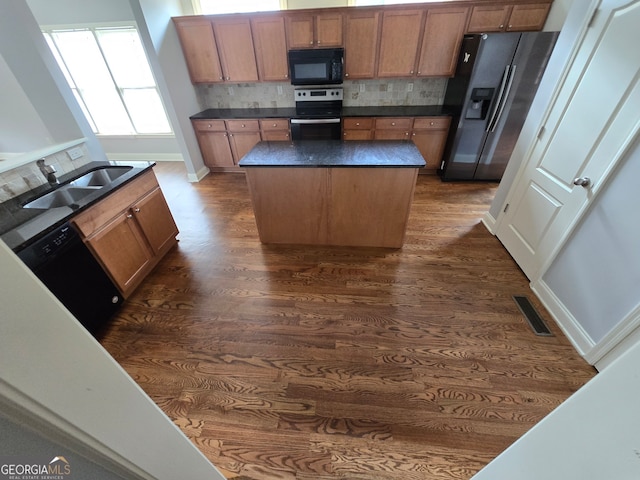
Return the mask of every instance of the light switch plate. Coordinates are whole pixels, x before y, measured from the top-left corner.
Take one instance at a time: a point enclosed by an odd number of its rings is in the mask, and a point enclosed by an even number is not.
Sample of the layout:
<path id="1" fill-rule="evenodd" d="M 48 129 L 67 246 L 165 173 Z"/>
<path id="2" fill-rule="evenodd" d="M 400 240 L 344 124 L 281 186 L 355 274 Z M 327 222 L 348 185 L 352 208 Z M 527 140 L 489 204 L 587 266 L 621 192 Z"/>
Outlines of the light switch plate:
<path id="1" fill-rule="evenodd" d="M 387 85 L 387 92 L 391 92 L 393 89 L 393 85 L 394 84 L 390 83 L 388 84 Z"/>
<path id="2" fill-rule="evenodd" d="M 81 148 L 79 147 L 74 147 L 68 150 L 67 149 L 67 154 L 71 160 L 75 160 L 83 156 L 83 152 Z"/>
<path id="3" fill-rule="evenodd" d="M 365 84 L 363 83 L 362 82 L 359 86 L 359 91 L 361 92 L 365 92 Z"/>
<path id="4" fill-rule="evenodd" d="M 407 86 L 407 92 L 412 92 L 413 90 L 413 83 L 408 83 Z"/>

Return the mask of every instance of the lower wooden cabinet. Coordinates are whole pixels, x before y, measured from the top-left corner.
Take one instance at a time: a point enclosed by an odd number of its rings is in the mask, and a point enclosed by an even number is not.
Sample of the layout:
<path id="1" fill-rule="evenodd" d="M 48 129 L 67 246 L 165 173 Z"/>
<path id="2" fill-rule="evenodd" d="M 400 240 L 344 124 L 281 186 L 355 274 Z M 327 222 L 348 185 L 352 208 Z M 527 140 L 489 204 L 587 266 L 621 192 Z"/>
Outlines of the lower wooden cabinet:
<path id="1" fill-rule="evenodd" d="M 75 217 L 73 221 L 83 237 L 85 242 L 126 299 L 145 277 L 176 242 L 178 230 L 153 171 L 150 170 Z"/>
<path id="2" fill-rule="evenodd" d="M 256 144 L 261 140 L 258 120 L 191 120 L 194 128 L 205 164 L 213 171 L 241 171 L 237 165 L 240 159 Z"/>
<path id="3" fill-rule="evenodd" d="M 436 174 L 441 162 L 451 119 L 446 116 L 437 116 L 433 117 L 349 117 L 343 119 L 343 140 L 412 140 L 417 147 L 427 163 L 425 168 L 420 169 L 420 173 L 427 174 Z"/>
<path id="4" fill-rule="evenodd" d="M 273 119 L 260 119 L 260 126 L 261 136 L 263 141 L 290 141 L 290 131 L 289 120 L 286 118 L 275 118 Z"/>
<path id="5" fill-rule="evenodd" d="M 428 164 L 419 173 L 430 174 L 436 174 L 440 166 L 451 121 L 451 117 L 427 117 L 415 118 L 411 138 Z"/>

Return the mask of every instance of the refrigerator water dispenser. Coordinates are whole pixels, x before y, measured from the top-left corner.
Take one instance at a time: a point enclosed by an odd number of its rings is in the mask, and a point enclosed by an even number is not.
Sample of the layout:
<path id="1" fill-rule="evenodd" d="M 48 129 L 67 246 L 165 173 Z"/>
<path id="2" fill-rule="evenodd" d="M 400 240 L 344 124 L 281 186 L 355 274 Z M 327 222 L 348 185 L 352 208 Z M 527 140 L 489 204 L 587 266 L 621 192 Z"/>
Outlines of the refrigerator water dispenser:
<path id="1" fill-rule="evenodd" d="M 469 99 L 469 103 L 466 112 L 465 119 L 471 119 L 484 120 L 488 113 L 495 89 L 493 88 L 473 88 Z"/>

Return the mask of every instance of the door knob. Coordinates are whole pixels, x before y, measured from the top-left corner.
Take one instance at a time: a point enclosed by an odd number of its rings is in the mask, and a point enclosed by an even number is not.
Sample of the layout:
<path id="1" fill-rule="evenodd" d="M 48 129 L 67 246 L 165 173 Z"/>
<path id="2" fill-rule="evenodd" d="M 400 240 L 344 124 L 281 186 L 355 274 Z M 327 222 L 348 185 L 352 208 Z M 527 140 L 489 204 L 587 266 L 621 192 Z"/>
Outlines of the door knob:
<path id="1" fill-rule="evenodd" d="M 579 177 L 574 179 L 573 184 L 577 186 L 581 186 L 586 188 L 590 186 L 591 185 L 591 181 L 589 177 Z"/>

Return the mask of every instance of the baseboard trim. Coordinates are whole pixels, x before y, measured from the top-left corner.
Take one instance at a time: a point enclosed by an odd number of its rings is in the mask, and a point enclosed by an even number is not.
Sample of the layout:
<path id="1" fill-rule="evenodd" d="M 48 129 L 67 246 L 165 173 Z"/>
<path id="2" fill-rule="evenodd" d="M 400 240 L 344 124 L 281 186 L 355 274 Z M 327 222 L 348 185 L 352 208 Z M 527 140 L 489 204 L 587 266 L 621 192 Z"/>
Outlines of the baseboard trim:
<path id="1" fill-rule="evenodd" d="M 210 173 L 210 169 L 208 167 L 204 166 L 196 172 L 194 173 L 188 173 L 187 176 L 187 180 L 191 183 L 196 183 L 200 181 L 206 176 Z"/>
<path id="2" fill-rule="evenodd" d="M 496 219 L 488 212 L 480 219 L 490 233 L 495 236 Z"/>

